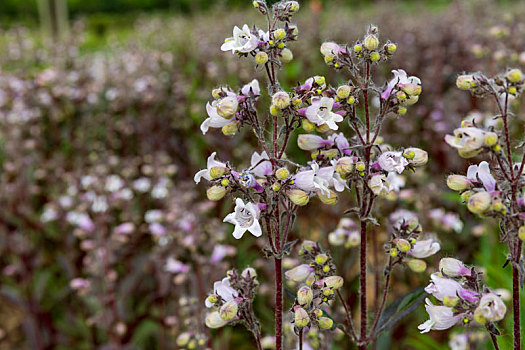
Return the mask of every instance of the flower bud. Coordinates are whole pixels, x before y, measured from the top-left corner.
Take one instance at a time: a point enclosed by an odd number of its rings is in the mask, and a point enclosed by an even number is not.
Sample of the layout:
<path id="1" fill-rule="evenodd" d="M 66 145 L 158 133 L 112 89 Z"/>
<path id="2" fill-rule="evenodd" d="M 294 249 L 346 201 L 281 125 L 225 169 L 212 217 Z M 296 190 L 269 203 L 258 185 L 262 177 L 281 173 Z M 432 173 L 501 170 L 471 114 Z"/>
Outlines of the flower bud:
<path id="1" fill-rule="evenodd" d="M 305 327 L 309 324 L 310 320 L 308 314 L 303 308 L 299 307 L 294 310 L 294 316 L 295 326 L 299 328 L 301 328 Z"/>
<path id="2" fill-rule="evenodd" d="M 275 174 L 277 178 L 277 179 L 281 180 L 285 180 L 289 177 L 290 173 L 289 173 L 288 169 L 283 167 L 284 168 L 279 168 L 278 171 L 277 169 Z"/>
<path id="3" fill-rule="evenodd" d="M 417 259 L 412 259 L 407 262 L 408 267 L 413 271 L 417 273 L 419 273 L 424 272 L 426 268 L 426 264 L 425 261 Z"/>
<path id="4" fill-rule="evenodd" d="M 464 192 L 460 196 L 463 201 L 464 202 L 466 203 L 474 193 L 473 191 L 469 190 Z"/>
<path id="5" fill-rule="evenodd" d="M 397 91 L 395 95 L 398 100 L 402 102 L 403 101 L 407 99 L 407 96 L 405 92 L 401 91 Z"/>
<path id="6" fill-rule="evenodd" d="M 313 292 L 311 288 L 307 286 L 303 286 L 298 290 L 297 295 L 297 302 L 301 305 L 308 305 L 312 302 L 313 298 Z"/>
<path id="7" fill-rule="evenodd" d="M 506 79 L 510 82 L 515 83 L 519 82 L 523 79 L 523 75 L 520 69 L 511 69 L 506 75 Z"/>
<path id="8" fill-rule="evenodd" d="M 286 63 L 287 63 L 293 60 L 293 54 L 291 50 L 287 48 L 284 48 L 281 52 L 280 54 L 280 58 L 281 62 Z"/>
<path id="9" fill-rule="evenodd" d="M 338 195 L 333 191 L 329 189 L 329 193 L 327 194 L 323 191 L 318 191 L 318 196 L 322 203 L 329 205 L 335 205 L 338 201 Z"/>
<path id="10" fill-rule="evenodd" d="M 395 44 L 391 43 L 390 43 L 386 45 L 386 50 L 389 54 L 393 54 L 397 50 L 397 46 Z"/>
<path id="11" fill-rule="evenodd" d="M 393 241 L 400 252 L 409 252 L 412 247 L 410 243 L 407 240 L 403 239 L 396 239 Z"/>
<path id="12" fill-rule="evenodd" d="M 267 63 L 269 58 L 268 59 L 268 54 L 265 52 L 261 51 L 257 53 L 255 57 L 255 60 L 258 65 L 263 65 Z"/>
<path id="13" fill-rule="evenodd" d="M 471 276 L 471 270 L 465 267 L 461 261 L 457 259 L 451 258 L 441 258 L 439 265 L 439 271 L 450 277 Z"/>
<path id="14" fill-rule="evenodd" d="M 224 93 L 222 88 L 217 88 L 212 90 L 212 95 L 214 99 L 219 99 L 224 96 Z"/>
<path id="15" fill-rule="evenodd" d="M 331 318 L 325 317 L 320 317 L 318 321 L 318 324 L 320 328 L 325 329 L 331 329 L 333 325 L 333 321 Z"/>
<path id="16" fill-rule="evenodd" d="M 380 55 L 379 53 L 374 51 L 370 53 L 370 60 L 373 62 L 378 62 L 380 59 Z"/>
<path id="17" fill-rule="evenodd" d="M 311 286 L 315 283 L 316 279 L 316 278 L 315 274 L 312 273 L 306 278 L 305 283 L 307 286 Z"/>
<path id="18" fill-rule="evenodd" d="M 302 247 L 305 251 L 310 252 L 314 251 L 318 246 L 314 241 L 308 240 L 304 240 L 302 244 Z"/>
<path id="19" fill-rule="evenodd" d="M 229 179 L 225 178 L 224 177 L 221 181 L 221 185 L 225 187 L 227 187 L 229 184 Z"/>
<path id="20" fill-rule="evenodd" d="M 210 169 L 210 177 L 212 180 L 217 179 L 223 176 L 226 170 L 226 168 L 225 167 L 215 166 Z"/>
<path id="21" fill-rule="evenodd" d="M 337 96 L 341 99 L 345 99 L 349 97 L 350 93 L 352 92 L 352 88 L 348 85 L 341 85 L 343 86 L 339 86 L 336 92 Z"/>
<path id="22" fill-rule="evenodd" d="M 422 89 L 420 85 L 416 84 L 399 84 L 399 86 L 403 92 L 410 96 L 419 96 L 421 93 Z"/>
<path id="23" fill-rule="evenodd" d="M 413 105 L 418 102 L 419 98 L 419 96 L 408 96 L 408 98 L 401 102 L 405 106 L 409 106 Z"/>
<path id="24" fill-rule="evenodd" d="M 520 240 L 525 241 L 525 225 L 523 226 L 521 226 L 518 230 L 518 236 Z"/>
<path id="25" fill-rule="evenodd" d="M 459 298 L 456 296 L 444 296 L 443 298 L 443 302 L 445 306 L 450 307 L 455 307 L 458 303 L 459 302 Z"/>
<path id="26" fill-rule="evenodd" d="M 320 254 L 315 257 L 315 261 L 318 265 L 322 265 L 326 263 L 328 259 L 328 256 L 325 254 Z"/>
<path id="27" fill-rule="evenodd" d="M 304 130 L 308 132 L 310 132 L 314 130 L 315 129 L 315 125 L 306 119 L 304 119 L 301 121 L 301 125 Z"/>
<path id="28" fill-rule="evenodd" d="M 187 345 L 191 338 L 191 334 L 188 332 L 183 332 L 177 337 L 176 342 L 177 346 L 180 347 L 184 347 Z"/>
<path id="29" fill-rule="evenodd" d="M 344 282 L 343 278 L 340 276 L 330 276 L 321 280 L 321 282 L 325 284 L 328 288 L 335 289 L 337 290 L 338 289 L 342 287 Z"/>
<path id="30" fill-rule="evenodd" d="M 300 134 L 298 137 L 297 141 L 299 148 L 303 150 L 310 151 L 316 150 L 325 146 L 329 143 L 321 137 L 316 135 L 308 134 Z M 332 144 L 331 142 L 330 145 Z"/>
<path id="31" fill-rule="evenodd" d="M 220 307 L 219 314 L 222 319 L 226 321 L 232 320 L 237 314 L 238 310 L 238 304 L 236 300 L 234 299 L 235 300 L 231 300 Z"/>
<path id="32" fill-rule="evenodd" d="M 286 92 L 282 91 L 279 91 L 273 95 L 272 100 L 273 105 L 282 110 L 289 106 L 291 101 L 289 96 Z"/>
<path id="33" fill-rule="evenodd" d="M 285 272 L 285 277 L 295 282 L 302 282 L 306 280 L 306 279 L 310 274 L 313 270 L 310 266 L 306 264 L 303 264 Z"/>
<path id="34" fill-rule="evenodd" d="M 496 145 L 498 141 L 498 136 L 496 133 L 492 132 L 486 132 L 484 138 L 484 145 L 487 146 L 491 147 Z"/>
<path id="35" fill-rule="evenodd" d="M 226 192 L 226 188 L 221 186 L 214 185 L 207 190 L 207 198 L 212 201 L 217 201 L 221 199 L 225 196 Z"/>
<path id="36" fill-rule="evenodd" d="M 447 178 L 447 186 L 451 189 L 455 191 L 462 191 L 471 187 L 472 185 L 470 181 L 466 176 L 458 175 L 449 175 Z"/>
<path id="37" fill-rule="evenodd" d="M 356 163 L 356 170 L 360 172 L 361 172 L 365 170 L 365 166 L 364 162 L 360 161 Z"/>
<path id="38" fill-rule="evenodd" d="M 456 85 L 459 89 L 464 90 L 468 90 L 472 87 L 471 85 L 474 81 L 474 80 L 472 75 L 459 75 L 456 81 Z"/>
<path id="39" fill-rule="evenodd" d="M 354 45 L 354 52 L 359 53 L 361 52 L 363 48 L 362 45 L 358 44 Z"/>
<path id="40" fill-rule="evenodd" d="M 320 309 L 317 308 L 313 310 L 312 313 L 315 316 L 319 318 L 320 317 L 323 315 L 323 311 Z"/>
<path id="41" fill-rule="evenodd" d="M 308 193 L 298 189 L 292 189 L 286 193 L 289 199 L 295 204 L 299 206 L 303 206 L 309 203 L 309 197 Z"/>
<path id="42" fill-rule="evenodd" d="M 484 191 L 476 193 L 470 197 L 467 204 L 467 208 L 473 213 L 478 214 L 480 214 L 486 211 L 490 208 L 491 204 L 491 197 L 489 193 Z"/>
<path id="43" fill-rule="evenodd" d="M 296 12 L 300 9 L 300 6 L 298 2 L 296 1 L 288 1 L 287 4 L 288 9 L 291 13 L 295 13 Z"/>
<path id="44" fill-rule="evenodd" d="M 356 100 L 354 96 L 349 96 L 348 100 L 347 98 L 347 103 L 351 105 L 355 103 Z"/>
<path id="45" fill-rule="evenodd" d="M 236 97 L 234 96 L 227 96 L 218 101 L 216 106 L 217 108 L 217 114 L 222 117 L 226 119 L 230 119 L 236 112 L 238 107 L 238 102 Z"/>
<path id="46" fill-rule="evenodd" d="M 399 254 L 399 250 L 396 248 L 391 248 L 389 253 L 391 257 L 397 257 Z"/>
<path id="47" fill-rule="evenodd" d="M 282 187 L 280 183 L 279 182 L 275 182 L 272 186 L 272 190 L 276 192 L 278 192 L 281 188 Z"/>
<path id="48" fill-rule="evenodd" d="M 231 136 L 235 135 L 238 130 L 238 123 L 231 123 L 222 127 L 221 132 L 226 136 Z"/>
<path id="49" fill-rule="evenodd" d="M 273 34 L 274 34 L 274 38 L 277 40 L 281 40 L 285 38 L 286 34 L 285 30 L 281 28 L 280 28 L 276 30 L 275 30 Z"/>
<path id="50" fill-rule="evenodd" d="M 272 104 L 270 107 L 270 113 L 272 116 L 276 116 L 278 115 L 280 110 L 278 109 L 280 108 L 276 108 L 278 107 Z"/>
<path id="51" fill-rule="evenodd" d="M 354 167 L 354 165 L 353 161 L 351 157 L 341 157 L 343 158 L 339 158 L 335 164 L 335 171 L 343 178 L 344 178 L 353 171 Z"/>
<path id="52" fill-rule="evenodd" d="M 206 316 L 205 323 L 208 328 L 212 328 L 213 329 L 222 327 L 228 323 L 229 322 L 221 318 L 218 311 L 213 311 Z"/>
<path id="53" fill-rule="evenodd" d="M 403 154 L 408 160 L 409 163 L 415 166 L 421 166 L 425 165 L 428 161 L 428 154 L 427 152 L 423 150 L 418 148 L 413 147 L 411 148 L 407 148 Z M 411 157 L 406 157 L 405 153 L 409 153 L 407 154 Z"/>
<path id="54" fill-rule="evenodd" d="M 320 87 L 322 88 L 326 87 L 326 80 L 324 76 L 315 76 L 314 78 L 314 82 Z"/>
<path id="55" fill-rule="evenodd" d="M 247 268 L 246 268 L 242 271 L 241 276 L 246 279 L 248 278 L 252 278 L 257 277 L 257 274 L 254 268 L 249 267 Z"/>
<path id="56" fill-rule="evenodd" d="M 398 106 L 397 109 L 396 113 L 399 115 L 405 115 L 407 112 L 407 108 L 402 106 Z"/>
<path id="57" fill-rule="evenodd" d="M 379 41 L 377 37 L 375 35 L 371 34 L 364 39 L 364 46 L 366 49 L 371 51 L 377 49 L 377 48 L 379 45 Z"/>

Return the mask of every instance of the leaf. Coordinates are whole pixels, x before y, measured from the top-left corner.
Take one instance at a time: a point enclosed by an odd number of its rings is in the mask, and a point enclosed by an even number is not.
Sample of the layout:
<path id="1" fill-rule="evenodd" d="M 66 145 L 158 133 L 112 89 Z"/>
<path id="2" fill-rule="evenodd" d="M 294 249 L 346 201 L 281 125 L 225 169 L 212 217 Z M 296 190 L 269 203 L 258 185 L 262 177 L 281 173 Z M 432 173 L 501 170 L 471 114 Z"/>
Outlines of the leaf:
<path id="1" fill-rule="evenodd" d="M 298 239 L 296 239 L 296 240 L 288 242 L 284 245 L 283 250 L 283 255 L 288 255 L 293 247 L 298 241 Z"/>
<path id="2" fill-rule="evenodd" d="M 423 286 L 400 297 L 386 307 L 380 317 L 374 336 L 376 336 L 381 333 L 389 330 L 404 317 L 416 310 L 416 309 L 423 301 L 427 295 Z"/>
<path id="3" fill-rule="evenodd" d="M 373 217 L 371 216 L 369 216 L 361 219 L 364 221 L 367 221 L 371 223 L 376 226 L 380 226 L 380 225 L 377 220 Z"/>
<path id="4" fill-rule="evenodd" d="M 344 211 L 344 213 L 345 215 L 350 214 L 354 214 L 359 216 L 360 212 L 359 208 L 355 207 L 353 208 L 351 208 Z"/>

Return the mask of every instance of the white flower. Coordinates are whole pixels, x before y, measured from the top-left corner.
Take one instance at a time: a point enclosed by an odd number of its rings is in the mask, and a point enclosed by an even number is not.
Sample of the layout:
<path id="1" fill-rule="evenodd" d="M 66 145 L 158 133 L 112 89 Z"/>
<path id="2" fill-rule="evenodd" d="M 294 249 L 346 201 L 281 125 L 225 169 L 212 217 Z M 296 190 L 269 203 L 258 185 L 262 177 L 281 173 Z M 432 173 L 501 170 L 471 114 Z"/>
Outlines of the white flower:
<path id="1" fill-rule="evenodd" d="M 412 248 L 408 253 L 409 254 L 416 258 L 425 258 L 435 254 L 440 250 L 440 244 L 436 241 L 431 238 L 429 239 L 416 241 Z"/>
<path id="2" fill-rule="evenodd" d="M 325 97 L 312 97 L 312 105 L 306 109 L 306 116 L 309 121 L 319 126 L 326 124 L 333 130 L 338 130 L 338 125 L 335 123 L 343 121 L 343 117 L 337 113 L 331 112 L 335 101 L 331 98 Z"/>
<path id="3" fill-rule="evenodd" d="M 489 293 L 482 296 L 478 307 L 475 311 L 475 315 L 477 314 L 482 316 L 486 320 L 492 322 L 499 321 L 503 319 L 505 315 L 506 311 L 506 307 L 503 301 L 495 293 Z"/>
<path id="4" fill-rule="evenodd" d="M 468 333 L 462 333 L 460 334 L 453 334 L 450 339 L 448 344 L 451 350 L 468 350 L 469 346 L 468 338 Z"/>
<path id="5" fill-rule="evenodd" d="M 254 167 L 249 171 L 254 175 L 259 177 L 263 177 L 272 173 L 272 164 L 269 160 L 269 158 L 265 150 L 259 155 L 258 151 L 253 153 L 251 159 L 251 167 Z"/>
<path id="6" fill-rule="evenodd" d="M 476 292 L 463 288 L 460 283 L 454 280 L 448 278 L 444 278 L 439 272 L 431 274 L 431 283 L 424 289 L 427 293 L 431 294 L 442 302 L 444 297 L 454 297 L 458 296 L 461 298 L 470 302 L 476 302 L 480 296 Z"/>
<path id="7" fill-rule="evenodd" d="M 149 178 L 143 177 L 138 179 L 133 182 L 133 187 L 136 191 L 144 193 L 148 191 L 149 190 L 151 185 L 151 181 Z"/>
<path id="8" fill-rule="evenodd" d="M 387 179 L 385 175 L 381 174 L 377 175 L 375 175 L 370 179 L 368 184 L 370 188 L 375 195 L 382 196 L 388 195 L 393 189 L 393 187 L 389 181 Z"/>
<path id="9" fill-rule="evenodd" d="M 489 165 L 486 161 L 482 161 L 479 165 L 473 165 L 469 166 L 467 173 L 467 179 L 472 180 L 476 182 L 481 182 L 487 191 L 494 191 L 496 186 L 496 180 L 491 174 L 490 170 Z"/>
<path id="10" fill-rule="evenodd" d="M 233 114 L 237 111 L 238 106 L 237 97 L 234 93 L 230 91 L 226 91 L 227 96 L 221 99 L 213 101 L 211 104 L 208 101 L 206 105 L 206 110 L 209 117 L 201 124 L 200 128 L 203 134 L 206 134 L 210 127 L 215 128 L 221 128 L 227 125 L 235 122 L 235 118 L 232 118 Z"/>
<path id="11" fill-rule="evenodd" d="M 212 328 L 213 329 L 222 327 L 228 323 L 230 321 L 225 320 L 221 318 L 218 311 L 213 311 L 206 316 L 205 323 L 208 328 Z"/>
<path id="12" fill-rule="evenodd" d="M 452 258 L 441 258 L 439 265 L 439 271 L 444 273 L 446 275 L 451 277 L 464 276 L 471 276 L 471 270 L 465 267 L 463 263 L 460 260 Z"/>
<path id="13" fill-rule="evenodd" d="M 299 188 L 305 191 L 319 191 L 324 194 L 330 197 L 330 191 L 328 187 L 330 186 L 333 180 L 334 169 L 333 166 L 320 168 L 317 163 L 314 162 L 310 165 L 312 169 L 299 172 L 294 178 L 294 185 Z"/>
<path id="14" fill-rule="evenodd" d="M 240 239 L 247 230 L 253 235 L 257 237 L 261 237 L 262 233 L 261 227 L 258 221 L 260 211 L 258 207 L 254 204 L 249 202 L 245 204 L 242 199 L 238 198 L 236 200 L 236 205 L 233 213 L 228 214 L 224 219 L 223 222 L 228 222 L 235 225 L 235 228 L 233 232 L 233 236 L 237 239 Z"/>
<path id="15" fill-rule="evenodd" d="M 385 90 L 381 95 L 381 99 L 386 99 L 390 95 L 397 84 L 416 84 L 420 85 L 421 81 L 418 77 L 412 76 L 408 77 L 406 72 L 401 69 L 397 70 L 392 70 L 393 75 L 394 73 L 394 78 L 388 82 L 387 86 Z"/>
<path id="16" fill-rule="evenodd" d="M 313 268 L 311 267 L 307 264 L 303 264 L 285 272 L 285 276 L 286 278 L 295 282 L 302 282 L 307 279 L 308 276 L 313 272 Z"/>
<path id="17" fill-rule="evenodd" d="M 425 308 L 429 315 L 430 319 L 417 327 L 423 333 L 429 332 L 431 329 L 438 330 L 444 330 L 449 328 L 455 325 L 463 316 L 463 314 L 454 315 L 452 308 L 444 306 L 437 306 L 431 303 L 430 299 L 426 298 L 426 303 Z"/>
<path id="18" fill-rule="evenodd" d="M 454 130 L 454 136 L 450 135 L 446 135 L 445 138 L 446 143 L 455 148 L 463 152 L 469 153 L 474 152 L 478 150 L 483 146 L 484 142 L 485 132 L 481 129 L 473 127 L 468 127 L 464 128 L 459 128 Z"/>
<path id="19" fill-rule="evenodd" d="M 211 176 L 210 173 L 211 169 L 215 167 L 219 167 L 226 168 L 226 164 L 215 160 L 216 152 L 214 152 L 208 157 L 207 162 L 207 168 L 200 171 L 196 173 L 194 177 L 194 181 L 198 184 L 203 177 L 207 180 L 211 180 Z"/>
<path id="20" fill-rule="evenodd" d="M 257 47 L 258 41 L 257 36 L 253 35 L 250 30 L 249 26 L 246 24 L 240 29 L 239 27 L 235 26 L 233 30 L 233 37 L 227 38 L 221 48 L 222 51 L 227 51 L 231 50 L 233 54 L 234 53 L 239 52 L 243 53 L 247 53 L 253 51 Z"/>
<path id="21" fill-rule="evenodd" d="M 251 82 L 245 85 L 241 88 L 241 91 L 242 95 L 247 96 L 249 96 L 251 91 L 255 96 L 261 95 L 260 94 L 260 89 L 258 80 L 254 79 Z"/>
<path id="22" fill-rule="evenodd" d="M 393 191 L 397 192 L 401 191 L 399 190 L 404 187 L 406 183 L 405 177 L 401 175 L 399 175 L 395 172 L 389 172 L 387 178 L 386 177 L 387 182 L 389 182 Z"/>
<path id="23" fill-rule="evenodd" d="M 213 293 L 214 294 L 221 297 L 225 302 L 231 301 L 238 296 L 238 292 L 233 288 L 231 286 L 229 277 L 226 277 L 220 281 L 214 282 Z M 214 305 L 214 304 L 210 302 L 207 297 L 205 304 L 208 309 Z"/>
<path id="24" fill-rule="evenodd" d="M 408 164 L 408 160 L 404 157 L 402 152 L 387 151 L 381 154 L 378 159 L 379 164 L 382 169 L 388 172 L 396 172 L 400 175 Z"/>

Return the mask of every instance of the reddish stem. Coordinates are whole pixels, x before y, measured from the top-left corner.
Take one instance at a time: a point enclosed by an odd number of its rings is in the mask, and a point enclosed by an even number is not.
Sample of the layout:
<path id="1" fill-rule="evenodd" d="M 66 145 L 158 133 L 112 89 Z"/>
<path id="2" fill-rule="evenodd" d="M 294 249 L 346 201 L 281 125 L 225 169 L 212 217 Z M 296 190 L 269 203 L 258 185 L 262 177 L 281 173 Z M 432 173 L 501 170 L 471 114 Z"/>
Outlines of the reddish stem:
<path id="1" fill-rule="evenodd" d="M 361 221 L 361 231 L 360 254 L 360 293 L 361 319 L 360 338 L 360 342 L 364 342 L 359 345 L 359 349 L 366 349 L 366 342 L 367 320 L 367 296 L 366 273 L 366 264 L 367 260 L 366 253 L 366 241 L 367 237 L 366 225 L 366 221 Z"/>

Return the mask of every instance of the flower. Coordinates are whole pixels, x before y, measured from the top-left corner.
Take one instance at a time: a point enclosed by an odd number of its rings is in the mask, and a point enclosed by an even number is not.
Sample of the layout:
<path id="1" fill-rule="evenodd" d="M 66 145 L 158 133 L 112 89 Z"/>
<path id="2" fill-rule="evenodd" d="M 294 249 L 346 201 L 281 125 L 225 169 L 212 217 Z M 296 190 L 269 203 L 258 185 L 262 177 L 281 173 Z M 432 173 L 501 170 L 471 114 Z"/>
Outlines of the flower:
<path id="1" fill-rule="evenodd" d="M 314 191 L 318 190 L 323 193 L 330 197 L 330 192 L 329 187 L 333 178 L 334 169 L 333 166 L 320 168 L 317 163 L 313 162 L 310 166 L 311 166 L 312 170 L 305 170 L 297 173 L 294 178 L 294 185 L 299 188 L 305 191 Z"/>
<path id="2" fill-rule="evenodd" d="M 450 135 L 445 135 L 445 142 L 459 151 L 461 155 L 467 158 L 477 155 L 484 143 L 485 132 L 481 129 L 473 127 L 467 127 L 465 128 L 459 128 L 454 130 L 454 136 Z"/>
<path id="3" fill-rule="evenodd" d="M 468 167 L 467 174 L 467 179 L 477 182 L 481 182 L 487 191 L 494 191 L 496 186 L 496 180 L 491 174 L 490 170 L 489 165 L 486 161 L 482 161 L 479 165 L 472 165 Z"/>
<path id="4" fill-rule="evenodd" d="M 319 136 L 310 134 L 300 134 L 297 139 L 298 147 L 303 150 L 309 151 L 313 151 L 326 146 L 331 146 L 335 143 L 330 140 L 326 140 Z"/>
<path id="5" fill-rule="evenodd" d="M 343 121 L 343 117 L 336 113 L 332 112 L 332 109 L 335 102 L 334 99 L 326 97 L 313 97 L 311 106 L 306 109 L 306 116 L 309 121 L 319 126 L 326 124 L 330 129 L 334 130 L 338 130 L 338 125 L 335 123 Z"/>
<path id="6" fill-rule="evenodd" d="M 269 158 L 265 150 L 259 155 L 258 151 L 253 153 L 251 159 L 251 173 L 259 177 L 263 177 L 272 174 L 272 164 L 269 160 Z"/>
<path id="7" fill-rule="evenodd" d="M 166 262 L 165 266 L 164 267 L 165 271 L 176 274 L 177 273 L 185 273 L 189 271 L 189 266 L 188 266 L 177 260 L 172 257 L 169 257 Z"/>
<path id="8" fill-rule="evenodd" d="M 409 254 L 416 258 L 425 258 L 435 254 L 440 250 L 440 244 L 436 241 L 430 238 L 430 239 L 416 241 L 412 248 L 408 253 Z"/>
<path id="9" fill-rule="evenodd" d="M 258 80 L 254 79 L 251 82 L 245 85 L 241 88 L 241 94 L 245 96 L 249 96 L 252 94 L 255 96 L 259 96 L 260 94 L 260 88 Z"/>
<path id="10" fill-rule="evenodd" d="M 431 274 L 431 283 L 424 289 L 427 293 L 431 294 L 442 302 L 444 297 L 454 297 L 458 296 L 463 299 L 470 302 L 476 302 L 480 296 L 476 292 L 463 288 L 460 283 L 454 280 L 443 277 L 439 272 Z"/>
<path id="11" fill-rule="evenodd" d="M 393 75 L 394 73 L 394 78 L 388 82 L 387 86 L 384 92 L 381 94 L 381 98 L 384 99 L 388 98 L 397 84 L 416 84 L 421 85 L 421 81 L 418 77 L 412 76 L 408 77 L 406 72 L 401 69 L 397 70 L 392 70 Z"/>
<path id="12" fill-rule="evenodd" d="M 200 128 L 203 134 L 206 134 L 210 127 L 215 128 L 223 128 L 224 126 L 236 123 L 235 118 L 231 118 L 237 110 L 238 106 L 237 97 L 234 93 L 230 91 L 226 91 L 227 96 L 223 98 L 213 101 L 210 105 L 209 101 L 206 105 L 206 110 L 209 117 L 201 124 Z"/>
<path id="13" fill-rule="evenodd" d="M 246 24 L 240 29 L 239 27 L 235 26 L 233 30 L 233 37 L 227 38 L 221 47 L 221 51 L 227 51 L 231 50 L 233 54 L 237 52 L 243 53 L 247 53 L 252 51 L 256 48 L 258 44 L 258 40 L 257 36 L 253 35 L 250 30 L 249 26 Z"/>
<path id="14" fill-rule="evenodd" d="M 334 133 L 328 137 L 328 140 L 333 141 L 336 145 L 340 152 L 346 155 L 350 155 L 351 154 L 350 147 L 349 143 L 347 139 L 344 135 L 343 133 Z"/>
<path id="15" fill-rule="evenodd" d="M 368 184 L 370 188 L 375 195 L 382 196 L 388 195 L 393 189 L 393 187 L 387 179 L 385 175 L 381 174 L 379 174 L 371 177 Z"/>
<path id="16" fill-rule="evenodd" d="M 233 236 L 237 239 L 240 239 L 246 231 L 248 231 L 257 237 L 261 237 L 262 233 L 261 227 L 258 221 L 260 211 L 258 207 L 254 204 L 250 202 L 244 204 L 243 200 L 237 197 L 236 202 L 236 205 L 233 213 L 228 214 L 224 219 L 223 222 L 228 222 L 235 225 L 235 228 L 233 232 Z"/>
<path id="17" fill-rule="evenodd" d="M 487 322 L 487 321 L 492 322 L 499 321 L 503 319 L 505 315 L 506 311 L 506 307 L 503 301 L 496 294 L 492 293 L 487 293 L 482 296 L 479 305 L 474 313 L 474 317 L 477 322 L 483 324 Z M 483 320 L 486 322 L 478 322 Z"/>
<path id="18" fill-rule="evenodd" d="M 229 277 L 225 277 L 220 281 L 216 281 L 213 286 L 214 294 L 221 297 L 225 302 L 228 302 L 239 296 L 238 295 L 238 292 L 234 289 L 231 286 Z M 205 304 L 207 308 L 211 308 L 214 304 L 210 302 L 207 297 Z"/>
<path id="19" fill-rule="evenodd" d="M 381 154 L 378 159 L 379 164 L 382 169 L 388 172 L 395 172 L 399 173 L 399 174 L 403 172 L 405 168 L 409 163 L 405 157 L 403 157 L 403 153 L 401 152 L 388 151 Z"/>
<path id="20" fill-rule="evenodd" d="M 295 282 L 302 282 L 313 272 L 313 268 L 311 267 L 307 264 L 303 264 L 285 272 L 285 276 L 286 278 Z"/>
<path id="21" fill-rule="evenodd" d="M 213 311 L 206 316 L 205 323 L 208 328 L 212 328 L 213 329 L 222 327 L 228 323 L 228 321 L 221 318 L 219 312 L 217 311 Z"/>
<path id="22" fill-rule="evenodd" d="M 406 183 L 405 177 L 401 175 L 399 175 L 395 172 L 389 172 L 386 181 L 391 184 L 390 185 L 392 190 L 396 192 L 397 192 L 401 191 L 399 190 L 404 187 Z"/>
<path id="23" fill-rule="evenodd" d="M 320 47 L 320 51 L 323 56 L 335 56 L 341 52 L 345 52 L 344 51 L 337 43 L 333 42 L 324 42 Z"/>
<path id="24" fill-rule="evenodd" d="M 463 314 L 454 315 L 453 311 L 451 307 L 441 306 L 437 306 L 431 303 L 430 299 L 426 298 L 426 303 L 425 307 L 430 319 L 417 327 L 423 333 L 428 333 L 431 329 L 438 330 L 442 330 L 447 329 L 451 327 L 459 321 L 463 316 Z"/>
<path id="25" fill-rule="evenodd" d="M 215 168 L 221 168 L 226 169 L 226 164 L 215 160 L 216 152 L 214 152 L 208 157 L 207 162 L 207 168 L 202 170 L 201 170 L 195 174 L 194 179 L 195 183 L 199 183 L 202 177 L 203 178 L 204 177 L 208 181 L 212 179 L 210 172 Z"/>
<path id="26" fill-rule="evenodd" d="M 439 265 L 439 270 L 446 275 L 451 277 L 466 276 L 471 276 L 471 270 L 465 267 L 461 261 L 457 259 L 451 258 L 441 258 Z"/>

